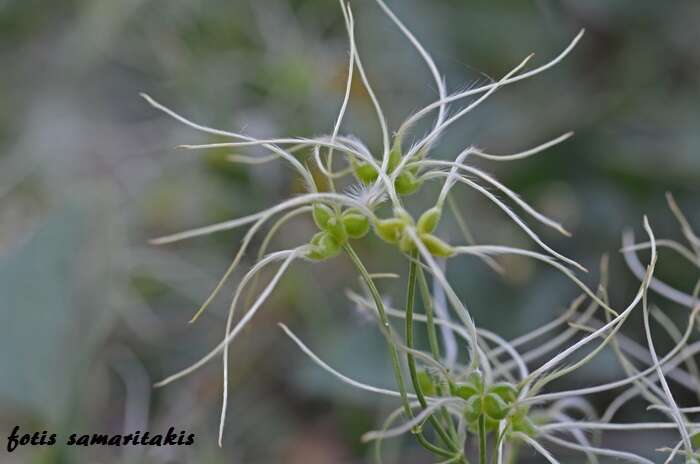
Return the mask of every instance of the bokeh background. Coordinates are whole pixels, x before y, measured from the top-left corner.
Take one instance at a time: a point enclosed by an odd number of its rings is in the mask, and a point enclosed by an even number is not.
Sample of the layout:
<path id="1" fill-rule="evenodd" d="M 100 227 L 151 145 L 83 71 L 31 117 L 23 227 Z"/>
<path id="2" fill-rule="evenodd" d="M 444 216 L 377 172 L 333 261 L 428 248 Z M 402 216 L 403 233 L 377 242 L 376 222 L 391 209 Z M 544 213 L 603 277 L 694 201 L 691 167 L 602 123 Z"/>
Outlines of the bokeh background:
<path id="1" fill-rule="evenodd" d="M 299 191 L 299 182 L 282 163 L 251 167 L 226 162 L 228 151 L 192 152 L 174 149 L 179 144 L 211 140 L 154 111 L 137 94 L 143 90 L 198 122 L 257 135 L 314 135 L 330 132 L 344 89 L 348 47 L 338 3 L 330 0 L 60 0 L 0 0 L 0 433 L 3 463 L 262 463 L 313 464 L 370 462 L 370 448 L 360 442 L 361 433 L 378 426 L 394 402 L 358 393 L 318 370 L 285 338 L 275 324 L 284 321 L 331 364 L 350 376 L 379 385 L 391 386 L 385 347 L 372 322 L 345 299 L 344 288 L 357 286 L 356 276 L 342 257 L 319 265 L 297 264 L 236 345 L 232 356 L 231 405 L 223 450 L 216 446 L 222 370 L 218 361 L 177 383 L 154 391 L 152 383 L 198 359 L 221 339 L 231 285 L 196 325 L 186 323 L 235 255 L 242 231 L 231 231 L 160 248 L 148 245 L 148 238 L 253 212 Z M 584 40 L 563 63 L 534 79 L 505 88 L 454 128 L 436 149 L 439 157 L 449 157 L 472 143 L 497 154 L 518 151 L 573 129 L 576 137 L 538 157 L 514 163 L 479 163 L 543 211 L 561 220 L 575 235 L 570 240 L 536 227 L 552 245 L 593 270 L 582 279 L 595 285 L 600 256 L 611 255 L 611 299 L 621 307 L 638 286 L 619 254 L 621 231 L 630 226 L 640 235 L 642 216 L 647 213 L 658 237 L 681 237 L 663 198 L 671 190 L 694 224 L 700 228 L 700 4 L 696 1 L 586 1 L 396 0 L 388 2 L 433 54 L 451 90 L 500 76 L 533 51 L 536 65 L 554 56 L 585 26 Z M 512 337 L 553 318 L 578 294 L 577 289 L 551 270 L 519 260 L 508 261 L 509 275 L 500 278 L 478 262 L 465 259 L 450 265 L 454 283 L 481 325 Z M 372 0 L 353 0 L 360 52 L 394 130 L 405 116 L 436 98 L 436 88 L 417 54 Z M 174 448 L 26 448 L 7 455 L 3 440 L 16 424 L 27 430 L 79 433 L 185 429 L 197 434 L 195 446 Z M 475 193 L 460 191 L 457 198 L 479 242 L 533 246 L 497 209 Z M 367 96 L 357 87 L 343 132 L 356 133 L 376 149 L 378 138 Z M 605 352 L 598 361 L 560 384 L 587 385 L 620 377 L 614 357 Z M 659 275 L 688 292 L 699 276 L 672 255 L 661 254 Z M 405 271 L 397 254 L 373 239 L 364 241 L 358 251 L 375 262 L 374 271 Z M 623 448 L 648 450 L 677 442 L 673 434 L 615 434 L 608 438 Z M 387 442 L 387 462 L 422 463 L 430 460 L 409 441 Z M 307 240 L 314 227 L 300 220 L 274 243 L 279 248 Z M 641 402 L 623 410 L 619 421 L 647 418 Z M 383 292 L 401 302 L 402 282 L 385 282 Z M 684 321 L 686 311 L 658 299 L 671 318 Z M 428 206 L 436 191 L 427 188 L 413 202 Z M 633 339 L 642 336 L 638 319 L 626 327 Z M 540 462 L 536 455 L 524 452 L 522 462 Z M 457 242 L 459 235 L 447 225 L 445 235 Z M 611 397 L 594 398 L 603 407 Z"/>

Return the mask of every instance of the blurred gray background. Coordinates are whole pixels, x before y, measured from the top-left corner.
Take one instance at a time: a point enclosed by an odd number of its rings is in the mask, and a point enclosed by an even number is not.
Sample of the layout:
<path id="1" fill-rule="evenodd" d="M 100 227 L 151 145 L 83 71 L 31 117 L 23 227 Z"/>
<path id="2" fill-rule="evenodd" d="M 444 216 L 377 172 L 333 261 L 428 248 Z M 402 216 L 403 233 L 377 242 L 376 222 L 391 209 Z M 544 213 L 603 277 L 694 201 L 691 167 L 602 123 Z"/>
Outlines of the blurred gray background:
<path id="1" fill-rule="evenodd" d="M 299 191 L 299 183 L 282 163 L 247 168 L 225 161 L 230 151 L 187 152 L 174 146 L 211 140 L 154 111 L 137 94 L 143 91 L 201 123 L 262 136 L 309 136 L 330 132 L 344 91 L 348 46 L 339 5 L 332 0 L 59 0 L 0 0 L 0 438 L 20 424 L 23 430 L 49 430 L 60 434 L 139 430 L 164 431 L 170 426 L 197 433 L 196 446 L 173 448 L 30 448 L 2 455 L 2 463 L 266 463 L 313 464 L 370 462 L 370 448 L 360 442 L 360 434 L 379 425 L 394 403 L 350 390 L 312 365 L 275 326 L 279 320 L 291 325 L 327 361 L 348 375 L 382 386 L 392 385 L 384 343 L 374 326 L 345 299 L 343 290 L 358 281 L 343 257 L 317 265 L 298 263 L 233 349 L 230 410 L 224 449 L 216 447 L 222 368 L 216 361 L 181 382 L 154 391 L 150 384 L 198 359 L 221 339 L 231 285 L 195 325 L 186 322 L 207 296 L 237 250 L 242 231 L 231 231 L 159 248 L 146 243 L 152 237 L 255 212 Z M 595 285 L 600 255 L 610 253 L 613 303 L 623 306 L 638 285 L 618 254 L 621 232 L 628 226 L 641 233 L 642 216 L 647 213 L 658 237 L 681 237 L 663 198 L 671 190 L 694 224 L 700 228 L 700 3 L 693 0 L 666 2 L 647 0 L 585 1 L 387 0 L 432 53 L 452 90 L 500 76 L 534 51 L 533 67 L 557 55 L 581 28 L 587 28 L 582 42 L 564 62 L 534 79 L 505 88 L 453 128 L 436 149 L 436 156 L 448 158 L 472 143 L 497 154 L 519 151 L 573 129 L 576 137 L 536 158 L 512 163 L 479 163 L 541 210 L 561 220 L 575 235 L 570 240 L 536 227 L 551 245 L 593 270 L 582 279 Z M 450 268 L 456 288 L 470 306 L 478 323 L 511 338 L 553 318 L 578 294 L 576 288 L 549 269 L 520 260 L 507 261 L 509 276 L 500 278 L 475 260 L 459 259 Z M 413 111 L 434 100 L 438 93 L 420 58 L 372 0 L 353 1 L 360 51 L 393 130 Z M 473 192 L 459 191 L 458 199 L 479 242 L 532 246 L 501 212 Z M 379 142 L 367 95 L 357 86 L 343 132 L 356 133 L 375 150 Z M 604 354 L 600 361 L 561 382 L 564 386 L 615 380 L 621 374 L 612 356 Z M 378 258 L 375 271 L 405 272 L 399 255 L 370 238 L 357 247 L 363 256 Z M 688 292 L 698 278 L 691 268 L 662 253 L 658 275 Z M 671 434 L 621 435 L 610 438 L 628 449 L 668 445 L 677 441 Z M 387 462 L 430 462 L 411 441 L 387 442 Z M 274 242 L 277 249 L 309 239 L 313 224 L 301 221 Z M 620 420 L 645 418 L 642 403 L 624 410 Z M 686 312 L 659 300 L 672 318 L 683 322 Z M 414 202 L 428 206 L 436 190 L 427 187 Z M 401 302 L 402 281 L 382 289 Z M 629 335 L 640 338 L 639 320 L 631 320 Z M 539 462 L 535 455 L 524 451 L 522 462 Z M 610 397 L 594 398 L 603 407 Z M 445 232 L 457 243 L 456 231 Z"/>

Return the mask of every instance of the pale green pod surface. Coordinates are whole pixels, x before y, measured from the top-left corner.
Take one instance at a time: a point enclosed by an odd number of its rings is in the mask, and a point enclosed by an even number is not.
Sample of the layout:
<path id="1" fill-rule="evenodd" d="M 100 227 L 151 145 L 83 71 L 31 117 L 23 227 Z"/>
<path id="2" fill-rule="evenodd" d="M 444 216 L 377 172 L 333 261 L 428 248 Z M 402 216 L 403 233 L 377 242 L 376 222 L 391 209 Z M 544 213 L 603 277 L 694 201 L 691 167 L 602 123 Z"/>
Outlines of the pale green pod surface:
<path id="1" fill-rule="evenodd" d="M 512 427 L 513 431 L 520 432 L 532 437 L 537 436 L 537 430 L 535 425 L 526 415 L 521 417 L 517 417 L 512 420 Z"/>
<path id="2" fill-rule="evenodd" d="M 494 393 L 490 393 L 483 397 L 482 404 L 483 412 L 490 418 L 497 421 L 503 420 L 508 414 L 510 409 L 507 403 L 498 395 Z"/>
<path id="3" fill-rule="evenodd" d="M 489 392 L 497 395 L 501 398 L 508 403 L 512 403 L 516 400 L 518 392 L 516 388 L 512 384 L 504 382 L 494 383 L 489 389 Z"/>
<path id="4" fill-rule="evenodd" d="M 455 385 L 451 385 L 451 392 L 453 396 L 457 396 L 463 399 L 468 400 L 473 397 L 477 395 L 479 391 L 475 385 L 471 383 L 459 383 Z"/>
<path id="5" fill-rule="evenodd" d="M 378 172 L 373 166 L 366 162 L 353 162 L 353 170 L 355 175 L 358 180 L 365 184 L 370 184 L 375 181 L 378 177 Z"/>
<path id="6" fill-rule="evenodd" d="M 422 183 L 417 179 L 415 175 L 408 171 L 405 171 L 398 175 L 394 183 L 395 188 L 398 194 L 404 196 L 409 195 L 416 192 Z"/>
<path id="7" fill-rule="evenodd" d="M 468 422 L 476 422 L 482 414 L 482 407 L 481 398 L 477 396 L 472 396 L 467 402 L 464 411 L 464 415 Z"/>
<path id="8" fill-rule="evenodd" d="M 367 217 L 366 217 L 357 209 L 352 208 L 344 212 L 341 217 L 341 221 L 345 228 L 349 237 L 355 239 L 363 238 L 369 230 L 370 225 Z"/>
<path id="9" fill-rule="evenodd" d="M 450 245 L 435 236 L 431 234 L 421 234 L 420 237 L 421 240 L 428 250 L 432 255 L 440 257 L 451 257 L 454 253 L 454 248 Z"/>
<path id="10" fill-rule="evenodd" d="M 696 450 L 700 449 L 700 432 L 697 432 L 691 436 L 691 443 L 692 445 L 694 450 Z"/>
<path id="11" fill-rule="evenodd" d="M 415 244 L 411 237 L 407 234 L 403 234 L 399 242 L 399 247 L 402 252 L 406 253 L 410 253 L 416 249 Z"/>
<path id="12" fill-rule="evenodd" d="M 326 230 L 328 221 L 336 215 L 331 208 L 325 205 L 320 203 L 313 204 L 313 209 L 312 213 L 314 221 L 318 227 L 322 230 Z"/>
<path id="13" fill-rule="evenodd" d="M 397 141 L 393 145 L 389 154 L 388 167 L 388 173 L 392 173 L 396 167 L 397 167 L 401 160 L 401 145 Z"/>
<path id="14" fill-rule="evenodd" d="M 421 371 L 417 373 L 418 382 L 422 392 L 426 395 L 432 396 L 435 395 L 436 391 L 435 385 L 430 375 L 425 371 Z"/>
<path id="15" fill-rule="evenodd" d="M 376 222 L 375 227 L 376 232 L 379 237 L 386 242 L 394 244 L 399 242 L 402 236 L 405 225 L 405 222 L 397 218 L 391 218 L 389 219 L 380 220 Z"/>
<path id="16" fill-rule="evenodd" d="M 308 258 L 319 261 L 329 259 L 339 254 L 341 249 L 341 245 L 327 232 L 319 232 L 310 240 L 311 249 L 307 255 Z"/>
<path id="17" fill-rule="evenodd" d="M 341 246 L 347 242 L 348 236 L 347 232 L 343 223 L 341 219 L 335 216 L 328 220 L 326 226 L 326 230 L 329 235 Z"/>
<path id="18" fill-rule="evenodd" d="M 417 228 L 420 233 L 432 233 L 435 229 L 440 221 L 441 215 L 441 208 L 433 207 L 424 212 L 420 217 L 417 224 Z"/>
<path id="19" fill-rule="evenodd" d="M 480 393 L 482 393 L 484 389 L 483 378 L 482 374 L 477 371 L 473 371 L 467 376 L 466 383 L 471 385 Z"/>

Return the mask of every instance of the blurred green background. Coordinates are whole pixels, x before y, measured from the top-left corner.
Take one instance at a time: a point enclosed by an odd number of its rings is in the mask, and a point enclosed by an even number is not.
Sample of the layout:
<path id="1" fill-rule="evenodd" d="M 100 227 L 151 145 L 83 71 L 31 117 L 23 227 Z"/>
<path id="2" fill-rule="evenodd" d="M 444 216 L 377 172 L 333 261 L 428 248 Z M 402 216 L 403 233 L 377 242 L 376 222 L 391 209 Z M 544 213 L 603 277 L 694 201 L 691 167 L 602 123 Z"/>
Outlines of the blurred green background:
<path id="1" fill-rule="evenodd" d="M 353 391 L 314 367 L 275 326 L 281 320 L 294 328 L 326 361 L 348 375 L 377 385 L 392 386 L 384 343 L 372 323 L 345 299 L 343 289 L 357 286 L 356 277 L 343 257 L 317 265 L 298 263 L 233 349 L 230 410 L 223 450 L 216 445 L 221 389 L 221 364 L 216 361 L 179 383 L 155 391 L 150 384 L 198 359 L 221 339 L 231 285 L 196 325 L 186 323 L 235 255 L 242 231 L 231 231 L 159 248 L 147 244 L 151 237 L 255 212 L 299 191 L 299 182 L 283 163 L 249 167 L 227 163 L 227 151 L 187 152 L 173 147 L 210 140 L 153 110 L 138 95 L 142 90 L 197 121 L 260 136 L 309 136 L 330 132 L 344 91 L 348 47 L 339 5 L 333 0 L 60 0 L 0 0 L 0 439 L 14 428 L 74 433 L 185 429 L 197 434 L 196 446 L 173 448 L 28 448 L 2 455 L 2 463 L 268 463 L 313 464 L 370 462 L 370 449 L 359 441 L 362 433 L 378 426 L 395 403 Z M 535 227 L 552 246 L 593 269 L 583 280 L 595 285 L 600 255 L 611 254 L 612 300 L 617 307 L 627 302 L 638 284 L 619 256 L 621 230 L 632 226 L 640 235 L 642 216 L 647 213 L 658 237 L 680 237 L 665 203 L 664 191 L 672 191 L 692 221 L 700 228 L 700 1 L 584 1 L 396 0 L 388 2 L 432 53 L 451 90 L 501 76 L 532 51 L 535 66 L 558 54 L 583 26 L 587 34 L 566 61 L 534 79 L 505 88 L 453 128 L 435 150 L 445 159 L 473 143 L 493 153 L 516 152 L 573 129 L 576 137 L 536 158 L 512 163 L 479 163 L 541 210 L 562 221 L 575 235 L 570 240 Z M 577 295 L 577 289 L 549 269 L 520 260 L 506 261 L 510 274 L 502 279 L 474 260 L 461 259 L 450 266 L 452 280 L 480 324 L 511 338 L 553 318 Z M 437 91 L 420 58 L 372 0 L 353 0 L 359 49 L 393 130 L 413 111 L 436 99 Z M 458 199 L 479 242 L 533 246 L 499 211 L 474 192 L 459 191 Z M 379 142 L 369 101 L 358 87 L 342 132 L 358 134 L 376 151 Z M 561 385 L 587 385 L 620 377 L 614 357 L 604 354 L 600 361 L 566 379 Z M 691 268 L 662 253 L 658 275 L 688 292 L 697 279 Z M 368 239 L 358 251 L 376 263 L 372 271 L 405 271 L 397 253 Z M 611 435 L 619 447 L 651 449 L 676 442 L 672 434 Z M 431 462 L 408 440 L 387 443 L 387 462 L 418 463 Z M 301 220 L 274 243 L 278 249 L 308 240 L 314 226 Z M 620 420 L 644 418 L 642 403 L 624 410 Z M 393 301 L 401 301 L 402 281 L 382 288 Z M 661 299 L 657 302 L 680 322 L 687 313 Z M 436 191 L 427 188 L 413 202 L 428 206 Z M 628 323 L 630 336 L 640 338 L 639 320 Z M 540 462 L 535 454 L 525 452 L 522 462 Z M 457 231 L 447 229 L 445 235 L 459 242 Z M 594 398 L 603 407 L 610 397 Z"/>

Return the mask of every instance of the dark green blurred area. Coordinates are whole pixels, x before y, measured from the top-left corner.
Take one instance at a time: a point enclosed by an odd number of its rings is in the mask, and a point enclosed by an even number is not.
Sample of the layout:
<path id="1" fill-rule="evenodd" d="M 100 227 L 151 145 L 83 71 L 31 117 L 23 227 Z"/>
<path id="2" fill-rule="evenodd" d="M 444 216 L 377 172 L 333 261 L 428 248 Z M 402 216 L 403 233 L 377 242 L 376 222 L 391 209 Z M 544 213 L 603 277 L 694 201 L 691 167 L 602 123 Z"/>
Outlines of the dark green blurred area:
<path id="1" fill-rule="evenodd" d="M 392 384 L 383 340 L 371 321 L 344 298 L 344 288 L 358 288 L 356 277 L 344 257 L 319 265 L 297 264 L 232 350 L 229 418 L 223 450 L 216 446 L 221 390 L 221 364 L 218 360 L 178 383 L 154 391 L 150 384 L 196 361 L 222 339 L 231 284 L 196 325 L 186 324 L 236 253 L 243 231 L 231 231 L 159 248 L 147 244 L 151 237 L 252 213 L 299 192 L 300 183 L 283 163 L 247 167 L 226 162 L 228 151 L 190 152 L 173 148 L 180 144 L 213 141 L 152 110 L 138 95 L 142 90 L 197 122 L 260 136 L 310 136 L 330 132 L 344 92 L 348 50 L 340 9 L 335 1 L 300 1 L 0 0 L 0 437 L 7 436 L 14 426 L 60 433 L 120 433 L 125 430 L 165 431 L 170 426 L 197 433 L 196 446 L 184 448 L 30 448 L 2 454 L 2 463 L 146 462 L 151 463 L 370 463 L 370 448 L 360 443 L 361 433 L 379 426 L 394 402 L 353 391 L 318 369 L 283 336 L 276 323 L 283 320 L 329 363 L 349 376 L 383 387 Z M 452 90 L 501 76 L 534 51 L 533 67 L 557 55 L 582 27 L 587 30 L 582 42 L 564 62 L 534 79 L 506 87 L 453 128 L 436 148 L 437 157 L 449 158 L 473 143 L 492 153 L 517 152 L 572 130 L 576 137 L 532 159 L 510 163 L 478 162 L 540 210 L 562 221 L 575 235 L 569 240 L 536 226 L 548 243 L 592 270 L 583 280 L 595 286 L 599 259 L 605 252 L 611 255 L 611 298 L 617 308 L 629 301 L 638 284 L 618 254 L 622 230 L 632 226 L 640 237 L 642 218 L 646 213 L 658 237 L 681 237 L 665 204 L 664 192 L 672 191 L 692 222 L 700 228 L 700 3 L 696 1 L 450 1 L 406 0 L 388 2 L 431 52 Z M 500 278 L 477 261 L 462 258 L 449 264 L 453 282 L 479 324 L 511 338 L 552 319 L 578 294 L 576 288 L 549 269 L 520 260 L 507 261 L 509 276 Z M 412 112 L 436 99 L 437 91 L 419 56 L 371 0 L 354 1 L 359 50 L 393 130 Z M 499 211 L 475 192 L 460 191 L 457 197 L 478 242 L 535 247 Z M 358 86 L 342 131 L 358 135 L 375 151 L 380 143 L 370 103 Z M 375 272 L 406 272 L 399 255 L 373 239 L 357 246 Z M 622 372 L 608 352 L 598 361 L 560 384 L 586 385 L 618 379 Z M 674 256 L 661 253 L 658 276 L 689 293 L 698 277 Z M 386 462 L 423 463 L 430 460 L 408 440 L 386 443 Z M 668 446 L 675 437 L 661 434 L 610 436 L 620 448 Z M 297 221 L 274 241 L 275 250 L 305 242 L 314 231 L 310 221 Z M 621 421 L 648 418 L 641 403 L 622 411 Z M 381 289 L 400 305 L 404 282 L 395 281 Z M 657 303 L 681 324 L 686 312 L 657 297 Z M 437 191 L 427 187 L 413 202 L 419 208 L 429 205 Z M 642 336 L 638 318 L 626 327 L 633 339 Z M 449 226 L 443 233 L 457 243 L 460 235 Z M 540 462 L 535 454 L 523 451 L 523 462 Z M 611 398 L 603 395 L 594 400 L 603 407 Z"/>

